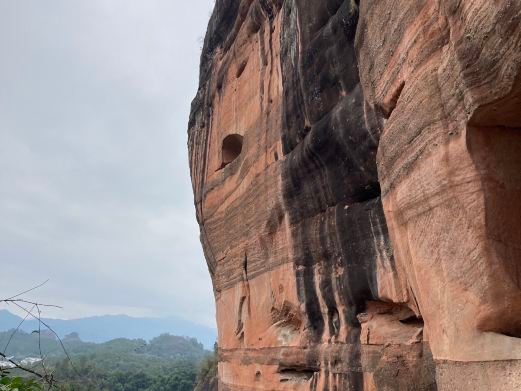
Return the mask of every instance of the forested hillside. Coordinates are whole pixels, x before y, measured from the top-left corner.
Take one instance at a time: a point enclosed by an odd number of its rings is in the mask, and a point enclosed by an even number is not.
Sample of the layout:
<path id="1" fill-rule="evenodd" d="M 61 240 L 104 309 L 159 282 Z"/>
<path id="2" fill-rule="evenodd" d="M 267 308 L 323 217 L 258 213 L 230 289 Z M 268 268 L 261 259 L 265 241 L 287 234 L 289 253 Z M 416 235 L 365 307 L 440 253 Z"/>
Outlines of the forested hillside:
<path id="1" fill-rule="evenodd" d="M 196 339 L 163 334 L 147 342 L 142 339 L 116 339 L 100 344 L 83 342 L 77 333 L 70 333 L 63 340 L 64 351 L 58 339 L 48 333 L 42 333 L 40 337 L 38 332 L 28 333 L 21 331 L 15 332 L 11 331 L 0 333 L 0 345 L 7 355 L 18 362 L 25 362 L 27 366 L 41 373 L 53 373 L 53 377 L 57 379 L 58 389 L 66 391 L 100 390 L 121 391 L 189 391 L 193 389 L 201 362 L 204 358 L 211 355 Z M 36 361 L 43 357 L 43 361 Z"/>
<path id="2" fill-rule="evenodd" d="M 141 338 L 149 340 L 161 334 L 166 333 L 177 335 L 194 337 L 208 349 L 212 348 L 216 338 L 216 329 L 191 322 L 177 317 L 159 318 L 136 318 L 124 315 L 104 315 L 100 316 L 66 320 L 62 319 L 41 319 L 47 324 L 61 337 L 76 331 L 81 335 L 83 341 L 101 343 L 117 338 L 137 339 Z M 6 310 L 0 310 L 0 330 L 3 331 L 15 328 L 21 323 L 22 318 Z M 38 328 L 38 321 L 29 317 L 19 327 L 26 332 L 30 332 Z"/>

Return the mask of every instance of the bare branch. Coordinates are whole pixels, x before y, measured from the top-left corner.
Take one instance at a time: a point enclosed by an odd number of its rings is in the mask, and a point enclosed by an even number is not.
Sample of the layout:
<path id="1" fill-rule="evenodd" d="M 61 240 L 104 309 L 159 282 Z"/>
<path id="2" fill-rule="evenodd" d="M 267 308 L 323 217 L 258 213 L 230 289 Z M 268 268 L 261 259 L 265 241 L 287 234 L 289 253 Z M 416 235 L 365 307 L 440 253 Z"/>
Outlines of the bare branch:
<path id="1" fill-rule="evenodd" d="M 42 283 L 31 288 L 18 294 L 3 300 L 0 300 L 0 302 L 4 301 L 8 301 L 16 298 L 25 294 L 41 287 L 46 284 L 49 280 L 49 278 Z"/>
<path id="2" fill-rule="evenodd" d="M 0 303 L 13 304 L 25 312 L 25 316 L 10 335 L 3 352 L 0 352 L 0 357 L 12 364 L 13 368 L 20 370 L 37 377 L 40 380 L 48 385 L 49 389 L 53 388 L 55 384 L 53 374 L 48 372 L 47 368 L 45 367 L 44 358 L 41 347 L 41 325 L 44 324 L 57 338 L 63 350 L 75 371 L 76 371 L 73 363 L 60 338 L 54 330 L 41 319 L 41 311 L 40 307 L 49 307 L 62 308 L 60 306 L 39 303 L 19 298 L 22 295 L 38 288 L 45 284 L 48 280 L 45 281 L 45 282 L 14 296 L 6 299 L 0 300 Z M 7 350 L 13 338 L 19 330 L 22 325 L 30 315 L 38 321 L 38 346 L 40 354 L 42 369 L 43 367 L 44 374 L 39 373 L 39 372 L 22 365 L 11 359 L 6 357 Z M 29 310 L 20 304 L 20 303 L 33 305 Z M 36 306 L 39 316 L 34 315 L 33 311 Z"/>
<path id="3" fill-rule="evenodd" d="M 19 329 L 21 326 L 25 321 L 29 315 L 30 314 L 26 314 L 25 316 L 15 329 L 11 334 L 3 350 L 6 354 L 7 353 L 7 349 L 14 336 L 19 330 Z M 31 311 L 34 309 L 35 305 L 32 306 Z"/>
<path id="4" fill-rule="evenodd" d="M 52 332 L 55 337 L 56 337 L 60 344 L 62 349 L 71 365 L 71 366 L 78 376 L 81 376 L 74 365 L 74 364 L 60 337 L 59 336 L 52 327 L 51 327 L 45 322 L 19 304 L 15 302 L 12 302 L 21 309 L 26 312 L 35 319 L 38 320 L 39 324 L 43 324 L 48 330 Z"/>
<path id="5" fill-rule="evenodd" d="M 75 373 L 80 377 L 82 377 L 76 368 L 60 337 L 53 328 L 48 325 L 42 318 L 41 307 L 63 308 L 56 305 L 40 303 L 22 298 L 20 296 L 39 288 L 47 283 L 50 280 L 47 280 L 42 283 L 11 297 L 4 299 L 0 299 L 0 303 L 12 304 L 24 311 L 25 315 L 22 320 L 11 334 L 3 352 L 0 352 L 0 357 L 12 364 L 13 368 L 23 371 L 34 376 L 47 385 L 50 389 L 55 387 L 56 383 L 53 372 L 49 372 L 44 362 L 45 358 L 42 351 L 41 339 L 42 325 L 44 325 L 57 339 L 67 359 Z M 13 338 L 28 317 L 32 317 L 38 321 L 38 347 L 40 355 L 41 363 L 43 370 L 43 374 L 37 371 L 20 364 L 14 360 L 6 356 L 6 351 Z M 24 304 L 32 305 L 31 309 L 27 309 Z M 38 312 L 37 316 L 33 313 L 34 307 Z"/>
<path id="6" fill-rule="evenodd" d="M 36 305 L 36 306 L 38 313 L 38 345 L 41 361 L 40 361 L 46 378 L 49 378 L 49 375 L 45 366 L 43 352 L 42 354 L 41 343 L 41 311 L 38 305 Z"/>
<path id="7" fill-rule="evenodd" d="M 41 374 L 29 368 L 23 366 L 19 364 L 13 360 L 8 358 L 7 357 L 4 353 L 0 352 L 0 357 L 1 357 L 6 361 L 14 365 L 14 368 L 24 371 L 33 375 L 42 380 L 47 381 L 44 375 Z"/>
<path id="8" fill-rule="evenodd" d="M 10 303 L 17 302 L 21 303 L 32 304 L 36 306 L 43 307 L 50 307 L 54 308 L 63 309 L 63 307 L 61 306 L 50 304 L 46 304 L 28 300 L 22 299 L 18 299 L 10 300 L 12 299 L 8 299 L 4 300 L 0 300 L 0 304 L 2 302 Z"/>

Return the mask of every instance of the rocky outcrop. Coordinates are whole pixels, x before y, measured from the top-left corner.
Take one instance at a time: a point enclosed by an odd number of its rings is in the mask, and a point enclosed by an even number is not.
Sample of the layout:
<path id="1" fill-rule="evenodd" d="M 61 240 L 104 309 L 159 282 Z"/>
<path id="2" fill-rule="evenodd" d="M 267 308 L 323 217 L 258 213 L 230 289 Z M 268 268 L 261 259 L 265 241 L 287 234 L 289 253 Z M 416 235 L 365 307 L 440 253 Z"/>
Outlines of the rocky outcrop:
<path id="1" fill-rule="evenodd" d="M 521 366 L 507 361 L 521 359 L 521 166 L 521 3 L 504 1 L 418 1 L 413 4 L 404 0 L 389 8 L 383 1 L 362 1 L 357 43 L 361 79 L 366 100 L 378 111 L 382 130 L 377 159 L 384 208 L 397 262 L 406 277 L 410 299 L 407 305 L 424 319 L 431 349 L 436 359 L 456 362 L 501 362 L 508 368 L 501 376 L 517 384 L 516 389 L 521 387 Z M 469 390 L 484 387 L 482 371 L 489 366 L 471 364 L 466 370 L 480 375 L 475 382 L 466 377 Z M 501 389 L 493 378 L 488 378 L 493 389 Z M 440 381 L 445 381 L 443 371 L 438 371 Z M 458 373 L 463 373 L 462 365 L 456 365 Z M 454 370 L 449 376 L 453 385 Z"/>
<path id="2" fill-rule="evenodd" d="M 214 286 L 219 334 L 219 390 L 511 390 L 520 385 L 521 263 L 521 158 L 521 70 L 520 4 L 506 1 L 389 1 L 217 0 L 202 52 L 200 88 L 193 103 L 189 126 L 189 154 L 196 208 L 203 246 Z"/>

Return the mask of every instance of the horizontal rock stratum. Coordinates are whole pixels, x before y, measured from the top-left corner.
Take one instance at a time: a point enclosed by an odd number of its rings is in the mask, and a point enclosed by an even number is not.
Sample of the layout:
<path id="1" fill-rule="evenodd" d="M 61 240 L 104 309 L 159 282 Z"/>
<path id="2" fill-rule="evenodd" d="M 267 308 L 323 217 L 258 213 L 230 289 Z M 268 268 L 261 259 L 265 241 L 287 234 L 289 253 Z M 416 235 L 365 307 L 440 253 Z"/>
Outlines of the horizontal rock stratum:
<path id="1" fill-rule="evenodd" d="M 521 1 L 512 0 L 217 0 L 209 25 L 201 58 L 200 85 L 189 120 L 189 155 L 196 209 L 204 251 L 214 287 L 219 335 L 219 391 L 277 390 L 314 391 L 521 390 Z"/>

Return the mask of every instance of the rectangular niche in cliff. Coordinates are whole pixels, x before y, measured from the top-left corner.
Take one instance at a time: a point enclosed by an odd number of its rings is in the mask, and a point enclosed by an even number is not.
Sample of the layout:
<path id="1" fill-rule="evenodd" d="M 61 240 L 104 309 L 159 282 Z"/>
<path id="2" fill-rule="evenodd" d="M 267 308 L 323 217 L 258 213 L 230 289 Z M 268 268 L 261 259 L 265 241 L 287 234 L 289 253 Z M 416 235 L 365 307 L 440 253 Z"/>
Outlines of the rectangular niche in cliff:
<path id="1" fill-rule="evenodd" d="M 243 141 L 243 136 L 236 134 L 230 134 L 223 139 L 222 146 L 222 162 L 220 167 L 221 169 L 235 160 L 240 155 L 242 151 Z"/>

